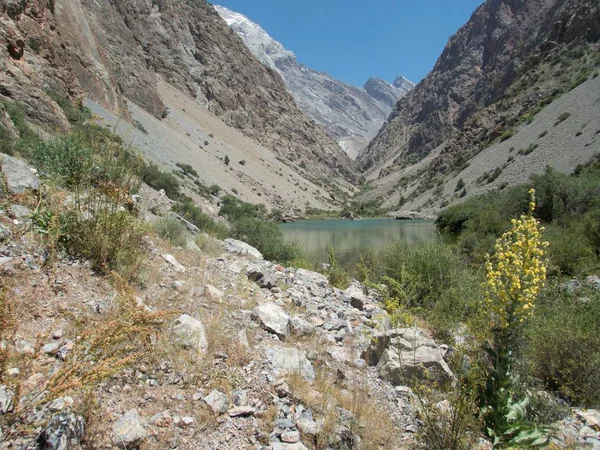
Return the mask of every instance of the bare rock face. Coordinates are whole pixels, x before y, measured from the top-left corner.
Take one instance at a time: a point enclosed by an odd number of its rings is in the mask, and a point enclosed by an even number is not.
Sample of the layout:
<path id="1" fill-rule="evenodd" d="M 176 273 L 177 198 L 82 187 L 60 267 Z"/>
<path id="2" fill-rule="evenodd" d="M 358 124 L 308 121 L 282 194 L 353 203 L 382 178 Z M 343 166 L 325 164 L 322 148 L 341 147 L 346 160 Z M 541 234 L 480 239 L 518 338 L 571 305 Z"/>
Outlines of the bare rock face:
<path id="1" fill-rule="evenodd" d="M 594 43 L 600 36 L 600 17 L 598 3 L 591 0 L 534 0 L 530 1 L 512 0 L 488 0 L 477 9 L 469 21 L 450 39 L 431 73 L 413 90 L 399 101 L 387 122 L 365 152 L 356 159 L 362 170 L 377 170 L 386 164 L 392 166 L 381 172 L 383 176 L 421 160 L 442 143 L 457 134 L 457 142 L 448 148 L 447 152 L 459 152 L 489 138 L 485 133 L 495 129 L 502 116 L 523 114 L 531 104 L 519 93 L 511 92 L 509 96 L 519 98 L 511 113 L 499 114 L 497 110 L 491 111 L 487 117 L 481 117 L 478 124 L 471 120 L 480 112 L 496 104 L 508 93 L 515 82 L 541 61 L 550 48 L 561 43 L 568 44 L 578 40 Z M 442 156 L 431 168 L 439 170 L 447 163 Z"/>
<path id="2" fill-rule="evenodd" d="M 47 90 L 59 92 L 63 97 L 75 100 L 85 91 L 90 98 L 112 112 L 127 117 L 126 100 L 130 100 L 159 118 L 167 112 L 155 86 L 160 81 L 166 81 L 192 97 L 226 122 L 269 149 L 293 167 L 303 167 L 313 179 L 336 178 L 347 185 L 359 181 L 353 163 L 324 131 L 298 109 L 279 75 L 260 63 L 205 0 L 165 0 L 157 2 L 146 0 L 111 0 L 100 2 L 92 0 L 66 0 L 58 2 L 25 0 L 1 3 L 0 50 L 0 100 L 21 103 L 29 120 L 65 130 L 69 126 L 63 111 L 49 96 Z"/>
<path id="3" fill-rule="evenodd" d="M 230 125 L 269 148 L 282 157 L 299 165 L 303 162 L 309 173 L 314 172 L 317 177 L 332 173 L 351 182 L 357 180 L 352 162 L 323 130 L 299 111 L 278 74 L 259 63 L 206 0 L 167 0 L 158 2 L 113 0 L 98 2 L 91 0 L 66 2 L 59 15 L 59 23 L 62 32 L 84 52 L 84 58 L 98 67 L 91 69 L 87 64 L 77 72 L 84 87 L 91 92 L 94 98 L 110 109 L 116 109 L 113 98 L 120 93 L 156 116 L 161 117 L 165 109 L 154 85 L 161 79 L 194 97 Z M 85 78 L 86 72 L 93 72 L 91 77 Z"/>
<path id="4" fill-rule="evenodd" d="M 316 71 L 298 62 L 294 53 L 286 49 L 257 24 L 241 14 L 220 6 L 215 6 L 218 13 L 239 36 L 254 55 L 265 65 L 280 74 L 289 92 L 294 98 L 300 109 L 316 122 L 325 128 L 330 135 L 339 141 L 368 139 L 372 138 L 388 116 L 398 99 L 415 86 L 402 76 L 397 78 L 406 81 L 402 84 L 394 85 L 372 77 L 362 89 L 334 78 L 326 73 Z"/>

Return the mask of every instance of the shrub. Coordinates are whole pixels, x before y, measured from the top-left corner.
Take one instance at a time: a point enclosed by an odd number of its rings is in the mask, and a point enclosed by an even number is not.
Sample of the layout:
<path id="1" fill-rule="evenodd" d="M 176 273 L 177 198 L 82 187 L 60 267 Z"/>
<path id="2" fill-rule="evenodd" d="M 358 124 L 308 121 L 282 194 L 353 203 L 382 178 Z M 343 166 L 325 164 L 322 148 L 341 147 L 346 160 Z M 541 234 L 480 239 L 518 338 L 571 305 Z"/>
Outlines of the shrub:
<path id="1" fill-rule="evenodd" d="M 178 203 L 173 206 L 173 210 L 195 225 L 201 231 L 218 238 L 223 238 L 227 236 L 228 232 L 227 226 L 214 220 L 209 216 L 203 213 L 201 209 L 193 203 L 190 199 L 187 199 L 182 202 Z"/>
<path id="2" fill-rule="evenodd" d="M 283 235 L 279 227 L 276 223 L 268 222 L 262 219 L 247 217 L 243 217 L 232 224 L 230 235 L 233 238 L 243 241 L 256 248 L 262 253 L 265 259 L 285 264 L 302 258 L 303 254 L 300 246 L 296 243 L 285 242 Z"/>
<path id="3" fill-rule="evenodd" d="M 227 154 L 224 158 L 224 161 L 225 165 L 229 165 L 230 161 L 230 159 L 228 155 Z M 209 143 L 205 141 L 205 145 L 206 145 Z"/>
<path id="4" fill-rule="evenodd" d="M 465 187 L 465 183 L 463 179 L 461 177 L 458 181 L 454 191 L 457 192 L 464 188 Z"/>
<path id="5" fill-rule="evenodd" d="M 135 128 L 142 132 L 143 133 L 147 135 L 148 133 L 144 126 L 140 121 L 136 120 L 135 119 L 134 124 Z"/>
<path id="6" fill-rule="evenodd" d="M 498 141 L 503 142 L 514 136 L 514 130 L 510 129 L 509 130 L 505 130 L 500 136 Z"/>
<path id="7" fill-rule="evenodd" d="M 255 205 L 241 200 L 231 195 L 225 195 L 221 200 L 221 206 L 219 214 L 232 222 L 245 218 L 258 218 L 262 219 L 266 218 L 267 212 L 265 205 L 261 204 Z"/>
<path id="8" fill-rule="evenodd" d="M 350 283 L 350 279 L 348 271 L 344 268 L 339 266 L 332 247 L 328 247 L 328 260 L 329 268 L 327 272 L 328 280 L 330 285 L 337 288 L 342 289 L 346 289 Z"/>
<path id="9" fill-rule="evenodd" d="M 151 164 L 144 164 L 141 169 L 141 177 L 144 182 L 154 189 L 159 190 L 164 190 L 166 195 L 173 200 L 178 200 L 181 198 L 180 185 L 178 181 L 173 174 L 161 171 L 156 165 L 149 163 Z"/>
<path id="10" fill-rule="evenodd" d="M 530 364 L 531 373 L 544 384 L 546 388 L 557 393 L 577 405 L 597 408 L 600 404 L 600 296 L 597 291 L 584 293 L 589 297 L 586 301 L 578 295 L 570 295 L 562 290 L 555 284 L 543 292 L 534 317 L 526 327 L 526 336 L 525 355 Z"/>
<path id="11" fill-rule="evenodd" d="M 571 113 L 567 112 L 563 112 L 565 113 L 560 114 L 555 123 L 555 127 L 556 126 L 564 121 L 568 118 L 570 117 Z"/>
<path id="12" fill-rule="evenodd" d="M 94 269 L 102 273 L 108 273 L 113 270 L 120 274 L 126 279 L 135 279 L 145 257 L 145 236 L 146 228 L 134 217 L 126 211 L 115 211 L 111 204 L 95 210 L 91 215 L 89 211 L 71 211 L 60 216 L 61 236 L 61 242 L 69 254 L 87 259 L 91 262 Z M 88 202 L 106 203 L 108 199 L 103 199 L 101 194 L 90 194 L 93 198 L 87 198 Z"/>
<path id="13" fill-rule="evenodd" d="M 245 165 L 246 163 L 246 161 L 244 160 L 240 160 L 239 163 L 241 165 Z"/>
<path id="14" fill-rule="evenodd" d="M 82 124 L 91 118 L 91 111 L 83 105 L 83 101 L 79 101 L 75 106 L 65 95 L 53 90 L 47 90 L 46 92 L 49 97 L 56 102 L 63 111 L 71 124 Z"/>
<path id="15" fill-rule="evenodd" d="M 154 223 L 155 230 L 160 237 L 170 242 L 172 245 L 180 247 L 185 247 L 188 237 L 188 232 L 186 226 L 181 221 L 174 217 L 167 217 L 160 219 Z"/>
<path id="16" fill-rule="evenodd" d="M 176 165 L 183 173 L 185 175 L 189 177 L 195 177 L 197 178 L 199 176 L 197 172 L 190 164 L 182 163 L 176 163 Z"/>

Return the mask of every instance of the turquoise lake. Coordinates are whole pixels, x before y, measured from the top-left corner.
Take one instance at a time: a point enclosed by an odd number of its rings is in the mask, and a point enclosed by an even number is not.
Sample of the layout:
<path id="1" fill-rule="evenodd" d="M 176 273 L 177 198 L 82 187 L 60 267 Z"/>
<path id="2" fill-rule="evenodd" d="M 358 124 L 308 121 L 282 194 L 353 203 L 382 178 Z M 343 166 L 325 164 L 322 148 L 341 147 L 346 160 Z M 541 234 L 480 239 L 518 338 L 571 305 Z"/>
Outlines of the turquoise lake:
<path id="1" fill-rule="evenodd" d="M 340 219 L 341 220 L 315 220 L 299 221 L 295 223 L 279 224 L 286 240 L 297 241 L 311 259 L 321 262 L 327 262 L 328 258 L 327 250 L 329 246 L 333 247 L 338 262 L 346 266 L 357 263 L 360 259 L 361 250 L 370 249 L 378 250 L 390 245 L 398 239 L 410 246 L 437 239 L 438 235 L 434 222 L 430 220 L 415 220 L 405 221 L 390 219 L 366 219 L 353 221 Z"/>

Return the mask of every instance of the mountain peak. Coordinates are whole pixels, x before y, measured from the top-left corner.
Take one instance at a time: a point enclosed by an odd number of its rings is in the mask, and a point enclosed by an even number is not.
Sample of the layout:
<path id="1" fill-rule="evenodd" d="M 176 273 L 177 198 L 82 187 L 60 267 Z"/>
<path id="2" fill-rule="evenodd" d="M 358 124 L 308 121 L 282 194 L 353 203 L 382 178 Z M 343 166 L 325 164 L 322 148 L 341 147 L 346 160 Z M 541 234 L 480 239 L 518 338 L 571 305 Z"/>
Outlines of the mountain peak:
<path id="1" fill-rule="evenodd" d="M 398 89 L 402 90 L 406 93 L 411 90 L 415 87 L 415 83 L 412 82 L 402 75 L 398 75 L 392 84 L 392 86 Z"/>

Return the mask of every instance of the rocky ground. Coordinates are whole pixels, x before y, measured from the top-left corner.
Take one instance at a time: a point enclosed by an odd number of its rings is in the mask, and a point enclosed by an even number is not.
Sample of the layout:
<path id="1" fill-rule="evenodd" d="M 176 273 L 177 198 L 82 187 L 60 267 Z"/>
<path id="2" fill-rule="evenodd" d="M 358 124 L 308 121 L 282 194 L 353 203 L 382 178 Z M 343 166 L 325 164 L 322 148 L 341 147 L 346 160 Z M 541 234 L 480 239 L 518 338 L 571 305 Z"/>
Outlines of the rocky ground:
<path id="1" fill-rule="evenodd" d="M 137 286 L 133 291 L 92 271 L 88 263 L 47 254 L 30 231 L 32 209 L 25 196 L 13 195 L 10 202 L 4 197 L 1 221 L 0 267 L 4 298 L 9 300 L 15 325 L 13 332 L 3 338 L 0 348 L 6 370 L 0 382 L 0 449 L 108 449 L 112 448 L 171 449 L 384 449 L 418 448 L 416 437 L 423 423 L 419 414 L 420 402 L 409 385 L 423 379 L 453 380 L 453 375 L 445 359 L 450 349 L 433 341 L 425 330 L 414 327 L 394 329 L 377 296 L 367 294 L 357 281 L 344 291 L 331 287 L 324 275 L 302 269 L 286 268 L 264 260 L 257 250 L 240 241 L 218 241 L 206 236 L 185 248 L 174 248 L 151 234 L 147 240 L 148 258 Z M 595 411 L 573 410 L 573 415 L 557 425 L 556 445 L 600 448 L 600 415 Z M 128 334 L 117 351 L 135 347 L 143 317 L 152 317 L 153 326 L 134 360 L 114 360 L 102 344 L 120 333 Z M 17 193 L 29 188 L 40 188 L 36 175 L 26 166 L 6 157 L 8 187 Z M 130 321 L 122 325 L 127 297 L 136 303 Z M 112 363 L 117 368 L 108 378 L 100 376 Z M 57 388 L 55 379 L 68 380 Z M 157 209 L 148 204 L 146 215 Z M 491 448 L 483 440 L 478 448 Z M 68 378 L 73 373 L 85 374 L 76 378 Z"/>

